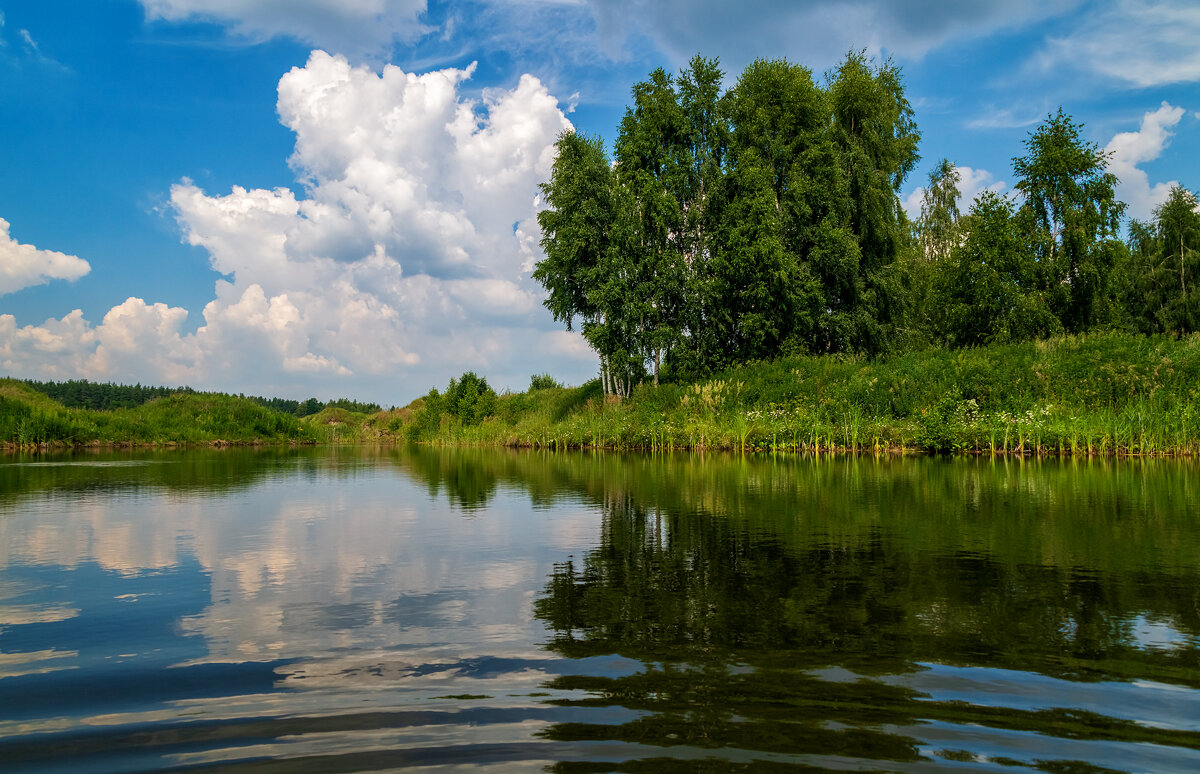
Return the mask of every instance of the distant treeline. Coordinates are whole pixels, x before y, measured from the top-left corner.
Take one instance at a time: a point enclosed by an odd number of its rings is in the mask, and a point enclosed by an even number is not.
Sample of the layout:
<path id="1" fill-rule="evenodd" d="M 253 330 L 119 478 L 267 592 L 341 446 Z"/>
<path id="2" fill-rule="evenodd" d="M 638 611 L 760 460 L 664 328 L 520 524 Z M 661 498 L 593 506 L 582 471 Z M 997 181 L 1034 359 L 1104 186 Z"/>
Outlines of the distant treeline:
<path id="1" fill-rule="evenodd" d="M 177 387 L 129 385 L 93 382 L 86 380 L 70 380 L 62 382 L 47 382 L 23 380 L 30 387 L 52 398 L 68 408 L 82 408 L 101 411 L 138 407 L 152 400 L 180 393 L 187 394 L 196 394 L 197 390 L 186 386 Z M 377 413 L 383 409 L 379 404 L 361 402 L 343 398 L 323 403 L 314 397 L 303 401 L 268 397 L 237 395 L 278 412 L 299 417 L 315 414 L 326 408 L 337 408 L 360 413 Z"/>
<path id="2" fill-rule="evenodd" d="M 304 401 L 277 398 L 267 398 L 255 396 L 242 396 L 263 406 L 283 413 L 301 417 L 309 416 L 318 413 L 326 408 L 338 408 L 353 412 L 370 414 L 382 411 L 382 407 L 375 403 L 366 403 L 343 398 L 334 400 L 324 403 L 312 397 Z"/>
<path id="3" fill-rule="evenodd" d="M 144 386 L 140 384 L 130 385 L 91 382 L 87 380 L 70 380 L 62 382 L 45 382 L 30 380 L 23 380 L 30 387 L 50 397 L 69 408 L 84 408 L 94 410 L 110 410 L 136 407 L 158 398 L 162 398 L 177 393 L 196 393 L 194 389 L 187 387 Z"/>

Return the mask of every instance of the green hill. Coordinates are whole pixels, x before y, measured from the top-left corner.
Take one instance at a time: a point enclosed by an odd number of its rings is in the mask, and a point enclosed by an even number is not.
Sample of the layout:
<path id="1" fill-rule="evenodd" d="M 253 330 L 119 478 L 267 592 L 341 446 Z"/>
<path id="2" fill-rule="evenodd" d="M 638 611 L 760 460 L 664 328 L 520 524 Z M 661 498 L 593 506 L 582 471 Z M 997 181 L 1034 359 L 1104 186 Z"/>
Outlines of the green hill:
<path id="1" fill-rule="evenodd" d="M 314 425 L 263 406 L 250 399 L 214 393 L 180 392 L 151 400 L 139 406 L 103 411 L 67 407 L 16 379 L 0 379 L 0 444 L 10 448 L 98 445 L 310 443 L 325 439 Z"/>

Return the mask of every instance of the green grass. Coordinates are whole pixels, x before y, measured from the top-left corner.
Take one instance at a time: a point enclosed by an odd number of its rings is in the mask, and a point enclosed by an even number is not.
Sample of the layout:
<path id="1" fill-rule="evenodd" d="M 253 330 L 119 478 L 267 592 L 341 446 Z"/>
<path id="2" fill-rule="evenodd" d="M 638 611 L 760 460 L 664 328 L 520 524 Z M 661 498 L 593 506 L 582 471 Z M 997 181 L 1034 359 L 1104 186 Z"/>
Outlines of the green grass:
<path id="1" fill-rule="evenodd" d="M 494 415 L 474 425 L 428 411 L 422 397 L 401 409 L 368 414 L 330 407 L 302 420 L 235 396 L 210 393 L 179 393 L 130 409 L 95 411 L 68 408 L 12 379 L 0 379 L 0 444 L 12 448 L 100 444 L 123 445 L 289 443 L 394 443 L 410 440 L 449 445 L 660 450 L 728 450 L 884 453 L 907 451 L 1075 456 L 1200 456 L 1200 334 L 1180 339 L 1112 333 L 962 350 L 929 350 L 873 360 L 841 356 L 803 356 L 742 365 L 697 384 L 640 385 L 627 400 L 603 396 L 596 380 L 579 387 L 549 387 L 498 396 Z"/>
<path id="2" fill-rule="evenodd" d="M 435 443 L 660 450 L 695 449 L 826 452 L 888 452 L 916 450 L 967 453 L 1055 455 L 1200 455 L 1200 335 L 1179 339 L 1111 333 L 961 350 L 931 350 L 875 360 L 855 357 L 796 357 L 744 365 L 694 385 L 641 385 L 628 400 L 604 399 L 595 384 L 499 396 L 496 416 L 470 428 L 443 417 L 437 429 L 424 431 L 422 438 Z"/>

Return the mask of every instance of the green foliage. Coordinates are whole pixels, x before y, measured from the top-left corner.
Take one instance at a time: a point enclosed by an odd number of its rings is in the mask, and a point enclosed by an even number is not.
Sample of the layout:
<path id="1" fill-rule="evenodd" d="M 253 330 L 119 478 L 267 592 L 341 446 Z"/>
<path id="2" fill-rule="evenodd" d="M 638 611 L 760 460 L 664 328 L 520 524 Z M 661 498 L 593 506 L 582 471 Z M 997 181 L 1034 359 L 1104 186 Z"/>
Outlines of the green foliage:
<path id="1" fill-rule="evenodd" d="M 1136 326 L 1146 332 L 1165 332 L 1184 334 L 1200 330 L 1200 289 L 1196 286 L 1200 275 L 1200 216 L 1196 194 L 1177 185 L 1172 187 L 1167 200 L 1155 209 L 1153 221 L 1147 225 L 1134 221 L 1130 227 L 1130 274 L 1127 300 Z"/>
<path id="2" fill-rule="evenodd" d="M 1010 200 L 986 190 L 972 206 L 966 240 L 952 251 L 950 259 L 942 264 L 940 275 L 941 305 L 945 313 L 944 332 L 950 343 L 960 346 L 968 346 L 1043 338 L 1054 333 L 1059 326 L 1058 320 L 1046 306 L 1041 295 L 1034 292 L 1036 269 L 1024 246 L 1016 225 Z"/>
<path id="3" fill-rule="evenodd" d="M 495 412 L 497 395 L 484 378 L 468 370 L 456 380 L 452 378 L 443 397 L 444 412 L 467 425 L 478 424 Z"/>
<path id="4" fill-rule="evenodd" d="M 551 179 L 541 187 L 550 209 L 539 215 L 546 255 L 533 275 L 548 290 L 547 308 L 570 328 L 578 316 L 585 336 L 600 356 L 604 392 L 627 396 L 644 373 L 666 371 L 675 379 L 697 377 L 729 364 L 796 351 L 881 351 L 903 307 L 899 284 L 888 274 L 908 233 L 896 193 L 916 161 L 917 132 L 897 68 L 888 61 L 877 66 L 861 53 L 851 53 L 822 87 L 807 69 L 783 60 L 753 62 L 726 94 L 720 95 L 721 73 L 715 61 L 696 57 L 677 78 L 660 69 L 635 86 L 615 144 L 616 165 L 609 164 L 599 139 L 562 135 Z"/>
<path id="5" fill-rule="evenodd" d="M 267 408 L 250 399 L 213 393 L 180 392 L 151 400 L 139 406 L 102 411 L 67 407 L 13 380 L 0 380 L 0 444 L 19 448 L 91 444 L 132 445 L 179 443 L 250 443 L 313 442 L 320 439 L 319 434 L 299 422 L 296 418 Z"/>
<path id="6" fill-rule="evenodd" d="M 949 160 L 943 158 L 930 173 L 928 183 L 923 192 L 920 216 L 915 226 L 915 231 L 924 259 L 928 261 L 938 261 L 947 259 L 952 251 L 959 243 L 959 209 L 957 201 L 960 195 L 958 184 L 961 180 L 961 174 Z"/>
<path id="7" fill-rule="evenodd" d="M 422 401 L 414 416 L 412 423 L 407 428 L 407 435 L 410 440 L 419 440 L 423 438 L 432 438 L 438 429 L 445 406 L 445 402 L 443 397 L 436 388 L 432 388 Z"/>
<path id="8" fill-rule="evenodd" d="M 479 426 L 485 419 L 496 414 L 498 407 L 498 396 L 482 377 L 469 370 L 457 378 L 451 379 L 445 392 L 441 394 L 435 387 L 425 396 L 406 431 L 409 440 L 433 440 L 439 438 L 439 433 L 447 424 L 456 428 Z"/>
<path id="9" fill-rule="evenodd" d="M 1040 271 L 1040 287 L 1050 308 L 1068 332 L 1082 332 L 1104 322 L 1112 315 L 1105 300 L 1117 255 L 1116 237 L 1125 205 L 1115 198 L 1116 177 L 1107 171 L 1107 155 L 1080 137 L 1081 126 L 1060 108 L 1033 131 L 1025 142 L 1026 155 L 1013 159 L 1013 173 L 1020 178 L 1015 187 L 1025 195 L 1019 216 Z"/>
<path id="10" fill-rule="evenodd" d="M 304 417 L 316 414 L 323 409 L 323 404 L 314 397 L 310 398 L 300 403 L 295 412 L 296 417 Z"/>
<path id="11" fill-rule="evenodd" d="M 328 401 L 322 408 L 335 409 L 340 409 L 348 412 L 366 414 L 376 413 L 382 411 L 382 407 L 378 404 L 371 402 L 361 402 L 345 398 Z"/>
<path id="12" fill-rule="evenodd" d="M 561 388 L 563 385 L 555 380 L 549 373 L 544 374 L 536 374 L 531 377 L 530 391 L 549 389 Z"/>
<path id="13" fill-rule="evenodd" d="M 1036 454 L 1200 454 L 1200 338 L 1147 337 L 1115 332 L 956 349 L 932 349 L 870 359 L 860 353 L 825 356 L 802 355 L 738 365 L 691 385 L 641 385 L 624 400 L 604 399 L 598 380 L 578 388 L 548 389 L 497 397 L 496 418 L 470 428 L 450 419 L 425 431 L 424 439 L 452 443 L 530 446 L 662 449 L 734 449 L 776 451 L 857 451 L 918 450 Z"/>
<path id="14" fill-rule="evenodd" d="M 31 380 L 24 380 L 30 387 L 52 398 L 68 408 L 85 408 L 95 410 L 110 410 L 118 408 L 133 408 L 154 399 L 164 397 L 179 392 L 195 392 L 190 387 L 177 387 L 173 388 L 136 385 L 121 385 L 113 383 L 97 383 L 82 379 L 74 379 L 61 382 L 43 382 Z"/>

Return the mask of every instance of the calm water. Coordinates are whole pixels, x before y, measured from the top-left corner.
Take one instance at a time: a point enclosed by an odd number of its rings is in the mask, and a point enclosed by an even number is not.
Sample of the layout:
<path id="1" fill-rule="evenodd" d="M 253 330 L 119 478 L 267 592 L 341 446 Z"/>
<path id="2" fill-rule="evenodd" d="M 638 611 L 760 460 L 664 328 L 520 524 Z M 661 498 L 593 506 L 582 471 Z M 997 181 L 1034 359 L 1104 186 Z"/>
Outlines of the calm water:
<path id="1" fill-rule="evenodd" d="M 793 459 L 340 449 L 0 458 L 0 769 L 27 772 L 344 772 L 406 769 L 588 772 L 887 770 L 1197 771 L 1200 753 L 1200 467 L 1185 463 L 1050 463 L 974 460 Z"/>

